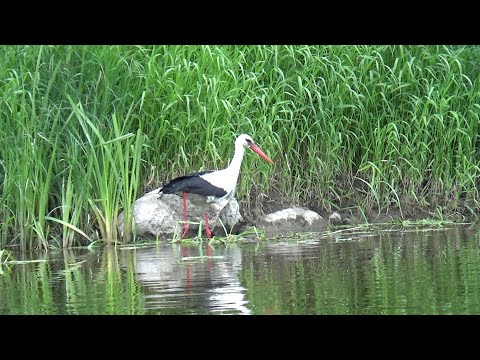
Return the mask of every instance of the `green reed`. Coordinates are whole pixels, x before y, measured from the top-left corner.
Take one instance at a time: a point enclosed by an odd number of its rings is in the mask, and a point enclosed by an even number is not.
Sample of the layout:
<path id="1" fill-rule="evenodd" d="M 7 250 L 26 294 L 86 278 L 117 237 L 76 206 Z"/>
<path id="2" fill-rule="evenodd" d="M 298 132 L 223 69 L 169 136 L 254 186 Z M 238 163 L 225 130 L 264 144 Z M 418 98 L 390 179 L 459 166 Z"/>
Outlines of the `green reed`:
<path id="1" fill-rule="evenodd" d="M 298 46 L 6 46 L 0 49 L 3 62 L 0 72 L 0 134 L 3 144 L 0 151 L 0 247 L 18 244 L 24 249 L 81 244 L 99 238 L 113 244 L 122 237 L 116 226 L 116 217 L 121 210 L 131 217 L 131 202 L 145 191 L 158 187 L 168 179 L 186 172 L 225 167 L 233 156 L 233 141 L 238 134 L 249 133 L 275 162 L 272 167 L 247 151 L 236 195 L 248 211 L 265 195 L 277 193 L 291 201 L 322 209 L 357 206 L 360 212 L 383 212 L 397 208 L 405 217 L 410 207 L 420 207 L 430 212 L 432 217 L 462 214 L 478 218 L 480 165 L 479 154 L 479 100 L 480 48 L 476 46 Z"/>

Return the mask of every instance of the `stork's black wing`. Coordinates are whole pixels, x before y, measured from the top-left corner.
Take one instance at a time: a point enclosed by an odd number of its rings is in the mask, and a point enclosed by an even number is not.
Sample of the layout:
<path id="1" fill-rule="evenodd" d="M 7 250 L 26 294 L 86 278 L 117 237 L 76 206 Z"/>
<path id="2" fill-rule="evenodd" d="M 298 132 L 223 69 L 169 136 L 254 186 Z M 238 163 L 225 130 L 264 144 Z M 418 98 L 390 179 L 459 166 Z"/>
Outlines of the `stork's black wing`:
<path id="1" fill-rule="evenodd" d="M 209 170 L 211 171 L 206 171 L 190 173 L 176 178 L 172 180 L 162 187 L 159 192 L 166 194 L 170 194 L 180 192 L 194 193 L 199 195 L 206 196 L 210 196 L 221 197 L 226 195 L 226 191 L 213 185 L 199 176 L 202 175 L 213 172 L 213 170 Z"/>

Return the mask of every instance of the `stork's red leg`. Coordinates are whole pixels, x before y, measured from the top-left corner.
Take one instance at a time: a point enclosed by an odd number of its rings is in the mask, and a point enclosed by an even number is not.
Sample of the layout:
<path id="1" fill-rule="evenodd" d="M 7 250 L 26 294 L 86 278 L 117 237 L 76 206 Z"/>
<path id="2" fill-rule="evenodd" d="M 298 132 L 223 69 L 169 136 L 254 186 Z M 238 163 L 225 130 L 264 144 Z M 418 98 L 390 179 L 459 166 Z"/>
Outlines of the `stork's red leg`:
<path id="1" fill-rule="evenodd" d="M 209 227 L 208 218 L 208 211 L 206 211 L 205 214 L 205 232 L 208 239 L 210 239 L 212 235 L 212 234 Z"/>
<path id="2" fill-rule="evenodd" d="M 183 201 L 184 219 L 184 223 L 182 227 L 182 238 L 186 235 L 189 229 L 189 225 L 187 223 L 187 196 L 186 192 L 183 192 Z"/>

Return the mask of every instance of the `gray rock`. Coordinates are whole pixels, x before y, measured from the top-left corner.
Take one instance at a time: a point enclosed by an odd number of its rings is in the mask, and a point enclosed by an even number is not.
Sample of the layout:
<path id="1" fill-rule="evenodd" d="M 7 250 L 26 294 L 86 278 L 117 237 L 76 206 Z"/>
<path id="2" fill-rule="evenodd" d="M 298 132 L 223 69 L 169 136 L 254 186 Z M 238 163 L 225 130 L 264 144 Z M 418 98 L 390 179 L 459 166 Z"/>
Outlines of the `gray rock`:
<path id="1" fill-rule="evenodd" d="M 133 205 L 134 231 L 137 236 L 149 236 L 162 237 L 171 236 L 176 232 L 179 237 L 183 219 L 183 202 L 182 197 L 174 194 L 159 194 L 157 189 L 146 194 L 135 201 Z M 224 233 L 223 225 L 228 232 L 238 223 L 243 220 L 240 214 L 238 202 L 233 197 L 227 202 L 221 206 L 207 203 L 206 198 L 195 194 L 187 194 L 187 220 L 190 222 L 202 223 L 202 236 L 204 236 L 204 226 L 205 210 L 208 209 L 209 220 L 210 228 L 214 234 L 220 232 Z M 198 224 L 189 224 L 190 228 L 187 236 L 195 236 L 198 232 Z M 124 223 L 124 215 L 122 211 L 118 218 L 119 228 L 122 232 Z"/>
<path id="2" fill-rule="evenodd" d="M 341 225 L 343 222 L 341 215 L 337 212 L 333 212 L 329 217 L 330 224 L 331 223 L 335 225 Z"/>
<path id="3" fill-rule="evenodd" d="M 288 208 L 266 215 L 264 219 L 259 223 L 265 228 L 267 235 L 271 235 L 281 233 L 288 234 L 298 232 L 302 232 L 319 231 L 325 228 L 327 222 L 316 212 L 306 209 L 298 207 L 291 207 L 293 208 Z"/>

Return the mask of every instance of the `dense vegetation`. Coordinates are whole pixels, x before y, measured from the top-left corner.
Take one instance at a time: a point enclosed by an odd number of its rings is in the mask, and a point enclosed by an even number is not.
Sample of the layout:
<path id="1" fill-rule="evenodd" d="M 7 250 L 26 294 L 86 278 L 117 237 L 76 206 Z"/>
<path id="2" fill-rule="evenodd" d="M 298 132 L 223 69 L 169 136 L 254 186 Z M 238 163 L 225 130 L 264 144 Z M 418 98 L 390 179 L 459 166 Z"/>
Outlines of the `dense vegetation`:
<path id="1" fill-rule="evenodd" d="M 22 249 L 36 247 L 71 246 L 95 233 L 109 243 L 117 241 L 116 216 L 124 209 L 128 217 L 131 202 L 146 190 L 159 186 L 166 179 L 191 171 L 225 167 L 232 155 L 234 137 L 241 133 L 249 133 L 276 163 L 272 167 L 251 156 L 246 157 L 237 193 L 248 210 L 251 201 L 273 192 L 315 208 L 329 210 L 338 206 L 355 205 L 360 212 L 397 209 L 404 215 L 406 209 L 414 207 L 428 210 L 432 216 L 447 216 L 458 213 L 474 218 L 478 217 L 480 177 L 480 80 L 480 47 L 476 46 L 5 46 L 0 48 L 1 63 L 0 72 L 0 247 L 18 243 Z"/>

